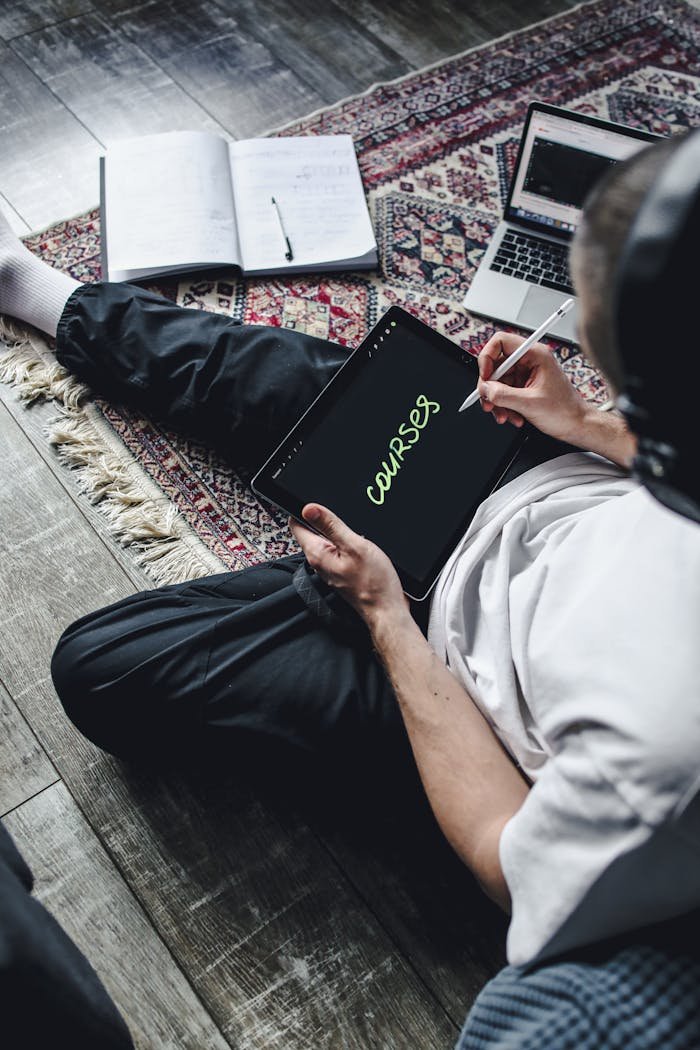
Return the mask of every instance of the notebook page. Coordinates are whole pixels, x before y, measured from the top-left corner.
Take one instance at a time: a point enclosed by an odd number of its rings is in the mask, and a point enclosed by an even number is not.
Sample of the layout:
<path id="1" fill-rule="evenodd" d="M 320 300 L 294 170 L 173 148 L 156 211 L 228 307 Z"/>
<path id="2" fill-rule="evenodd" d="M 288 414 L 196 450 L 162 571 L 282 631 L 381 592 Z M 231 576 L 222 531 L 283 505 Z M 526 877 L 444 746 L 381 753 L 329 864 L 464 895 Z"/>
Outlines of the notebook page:
<path id="1" fill-rule="evenodd" d="M 160 272 L 208 263 L 227 265 L 241 263 L 235 226 L 227 142 L 218 136 L 201 132 L 170 132 L 118 141 L 108 148 L 105 163 L 106 234 L 110 279 L 118 280 L 135 271 Z"/>
<path id="2" fill-rule="evenodd" d="M 248 273 L 276 268 L 293 270 L 362 256 L 377 248 L 365 200 L 364 192 L 351 135 L 288 137 L 242 140 L 229 144 L 236 217 L 244 271 Z M 282 222 L 293 252 L 292 261 L 285 260 L 286 245 L 277 212 L 272 203 L 273 196 L 277 202 Z"/>

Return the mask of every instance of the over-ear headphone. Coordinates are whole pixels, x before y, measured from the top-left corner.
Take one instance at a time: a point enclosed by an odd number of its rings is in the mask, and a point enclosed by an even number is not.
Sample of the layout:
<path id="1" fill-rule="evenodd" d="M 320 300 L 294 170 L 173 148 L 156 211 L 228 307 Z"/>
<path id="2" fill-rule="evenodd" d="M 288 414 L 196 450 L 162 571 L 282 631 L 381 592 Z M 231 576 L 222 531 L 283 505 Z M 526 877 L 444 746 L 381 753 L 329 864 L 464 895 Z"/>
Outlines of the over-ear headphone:
<path id="1" fill-rule="evenodd" d="M 698 257 L 700 252 L 700 128 L 688 134 L 672 154 L 642 202 L 623 248 L 617 270 L 616 299 L 616 338 L 626 380 L 616 403 L 638 438 L 638 451 L 632 471 L 663 504 L 700 523 L 700 463 L 695 451 L 700 445 L 700 392 L 696 360 L 700 352 L 700 294 Z"/>

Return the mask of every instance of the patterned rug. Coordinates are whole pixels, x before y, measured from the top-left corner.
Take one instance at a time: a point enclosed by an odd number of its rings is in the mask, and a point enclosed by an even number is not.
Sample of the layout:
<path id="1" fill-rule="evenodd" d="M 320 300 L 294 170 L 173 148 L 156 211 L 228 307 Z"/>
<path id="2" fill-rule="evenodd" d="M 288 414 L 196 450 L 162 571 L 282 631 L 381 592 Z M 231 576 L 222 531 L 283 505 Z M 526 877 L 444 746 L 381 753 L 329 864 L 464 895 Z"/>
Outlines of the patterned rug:
<path id="1" fill-rule="evenodd" d="M 352 133 L 381 253 L 378 273 L 241 280 L 234 272 L 151 286 L 188 308 L 219 311 L 244 321 L 298 328 L 353 348 L 387 307 L 397 303 L 471 351 L 479 351 L 492 326 L 462 310 L 461 300 L 500 215 L 528 101 L 536 98 L 666 135 L 700 123 L 700 15 L 684 3 L 649 0 L 597 0 L 571 12 L 346 101 L 284 128 L 281 135 Z M 293 550 L 284 518 L 255 500 L 245 482 L 208 450 L 161 428 L 124 407 L 95 400 L 59 368 L 42 339 L 6 324 L 3 334 L 11 345 L 0 362 L 0 374 L 28 399 L 54 398 L 61 412 L 50 436 L 63 459 L 73 467 L 79 486 L 106 514 L 111 528 L 158 582 L 170 582 L 226 568 L 237 569 Z M 99 219 L 95 211 L 27 238 L 29 249 L 81 281 L 99 280 Z M 573 348 L 555 348 L 581 393 L 595 401 L 607 398 L 602 381 Z"/>

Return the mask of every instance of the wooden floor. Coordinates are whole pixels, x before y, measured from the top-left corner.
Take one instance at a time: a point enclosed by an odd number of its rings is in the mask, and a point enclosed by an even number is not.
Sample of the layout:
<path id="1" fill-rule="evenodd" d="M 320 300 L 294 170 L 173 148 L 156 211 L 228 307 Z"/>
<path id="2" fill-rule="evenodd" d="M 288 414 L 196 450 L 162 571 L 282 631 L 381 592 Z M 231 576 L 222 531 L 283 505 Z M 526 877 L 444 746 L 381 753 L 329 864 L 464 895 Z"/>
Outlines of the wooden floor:
<path id="1" fill-rule="evenodd" d="M 336 797 L 328 785 L 289 791 L 240 769 L 160 772 L 126 767 L 98 752 L 74 731 L 57 704 L 49 676 L 50 653 L 64 625 L 83 614 L 148 584 L 107 535 L 98 516 L 73 491 L 70 477 L 57 467 L 40 434 L 48 408 L 23 409 L 3 387 L 0 394 L 0 613 L 3 637 L 0 655 L 0 814 L 36 873 L 37 893 L 87 954 L 126 1017 L 139 1047 L 197 1050 L 225 1048 L 448 1048 L 475 994 L 502 959 L 504 923 L 449 852 L 422 808 L 396 816 L 388 789 L 384 808 Z M 574 5 L 564 0 L 450 2 L 446 0 L 336 0 L 1 0 L 0 5 L 0 205 L 20 233 L 82 211 L 97 202 L 97 156 L 118 136 L 182 128 L 211 128 L 231 138 L 259 133 L 364 89 Z M 358 755 L 357 782 L 363 781 L 363 757 Z"/>

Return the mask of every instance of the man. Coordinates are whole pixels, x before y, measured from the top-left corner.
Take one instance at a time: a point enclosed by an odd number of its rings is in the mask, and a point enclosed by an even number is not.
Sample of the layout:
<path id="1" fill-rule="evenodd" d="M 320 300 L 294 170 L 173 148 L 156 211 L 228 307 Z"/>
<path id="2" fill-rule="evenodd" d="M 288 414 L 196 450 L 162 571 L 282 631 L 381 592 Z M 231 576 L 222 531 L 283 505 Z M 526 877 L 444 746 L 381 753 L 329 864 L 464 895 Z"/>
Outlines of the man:
<path id="1" fill-rule="evenodd" d="M 388 557 L 324 508 L 310 503 L 303 517 L 317 532 L 290 523 L 313 572 L 298 558 L 141 594 L 77 621 L 59 641 L 52 667 L 56 688 L 70 717 L 94 742 L 120 755 L 174 752 L 249 732 L 268 734 L 316 751 L 401 747 L 405 728 L 432 808 L 449 841 L 491 896 L 512 913 L 508 945 L 510 962 L 528 963 L 700 904 L 700 885 L 694 860 L 700 836 L 695 800 L 700 718 L 693 696 L 700 669 L 695 641 L 700 553 L 698 523 L 663 507 L 627 473 L 636 451 L 636 439 L 618 415 L 601 413 L 583 402 L 546 348 L 535 346 L 501 384 L 490 379 L 495 361 L 520 343 L 516 336 L 496 334 L 480 354 L 482 406 L 502 425 L 530 421 L 544 433 L 592 452 L 568 454 L 517 477 L 486 501 L 438 582 L 431 605 L 427 640 L 415 621 Z M 256 467 L 343 360 L 340 349 L 297 333 L 235 326 L 226 318 L 186 311 L 130 286 L 77 286 L 57 280 L 5 234 L 0 272 L 11 273 L 0 309 L 57 332 L 57 358 L 94 388 L 195 431 Z M 581 307 L 581 343 L 619 390 L 626 379 L 613 332 L 613 288 L 620 252 L 640 203 L 679 146 L 675 141 L 654 146 L 616 169 L 587 212 L 572 260 Z M 685 415 L 689 397 L 670 377 L 683 366 L 682 347 L 674 347 L 673 366 L 659 364 L 659 379 Z"/>

